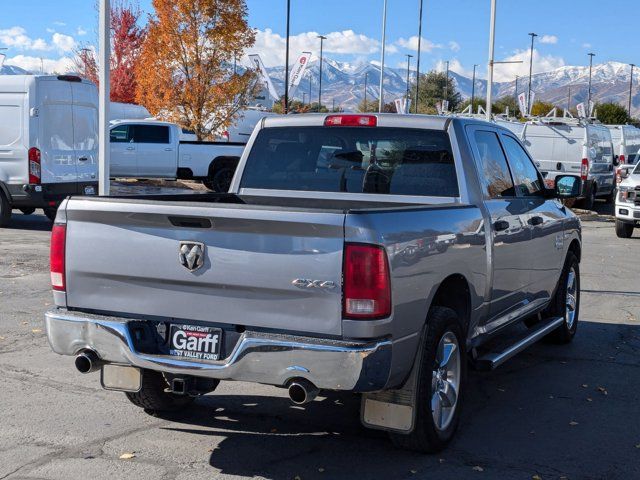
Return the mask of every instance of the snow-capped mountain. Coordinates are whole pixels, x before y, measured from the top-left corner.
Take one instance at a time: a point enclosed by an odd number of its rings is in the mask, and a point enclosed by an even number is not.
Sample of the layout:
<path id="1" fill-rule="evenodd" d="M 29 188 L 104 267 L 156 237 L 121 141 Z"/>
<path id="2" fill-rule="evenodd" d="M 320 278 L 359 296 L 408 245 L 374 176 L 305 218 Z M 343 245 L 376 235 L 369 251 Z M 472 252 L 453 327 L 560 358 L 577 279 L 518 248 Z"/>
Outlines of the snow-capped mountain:
<path id="1" fill-rule="evenodd" d="M 0 75 L 22 75 L 29 74 L 32 73 L 17 66 L 8 65 L 4 64 L 0 70 Z"/>

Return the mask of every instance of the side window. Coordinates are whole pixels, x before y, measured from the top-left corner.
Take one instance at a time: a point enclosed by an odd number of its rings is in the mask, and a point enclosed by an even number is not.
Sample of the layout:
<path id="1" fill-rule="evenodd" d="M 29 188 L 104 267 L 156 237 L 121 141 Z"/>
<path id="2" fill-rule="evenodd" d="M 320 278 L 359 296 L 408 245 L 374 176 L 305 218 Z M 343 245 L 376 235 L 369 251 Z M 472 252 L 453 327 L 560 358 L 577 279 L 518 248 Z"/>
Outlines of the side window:
<path id="1" fill-rule="evenodd" d="M 515 183 L 515 188 L 519 195 L 524 196 L 537 196 L 541 194 L 543 189 L 539 174 L 525 150 L 521 146 L 513 137 L 503 134 L 502 138 Z"/>
<path id="2" fill-rule="evenodd" d="M 143 125 L 136 125 L 134 129 L 134 143 L 159 144 L 170 144 L 169 126 Z"/>
<path id="3" fill-rule="evenodd" d="M 128 132 L 129 130 L 128 125 L 120 125 L 111 129 L 110 134 L 110 143 L 126 143 L 130 142 Z"/>
<path id="4" fill-rule="evenodd" d="M 513 197 L 515 194 L 514 185 L 506 158 L 502 149 L 496 133 L 487 131 L 483 131 L 477 130 L 474 135 L 477 148 L 480 154 L 481 168 L 481 179 L 485 191 L 485 195 L 489 198 Z"/>

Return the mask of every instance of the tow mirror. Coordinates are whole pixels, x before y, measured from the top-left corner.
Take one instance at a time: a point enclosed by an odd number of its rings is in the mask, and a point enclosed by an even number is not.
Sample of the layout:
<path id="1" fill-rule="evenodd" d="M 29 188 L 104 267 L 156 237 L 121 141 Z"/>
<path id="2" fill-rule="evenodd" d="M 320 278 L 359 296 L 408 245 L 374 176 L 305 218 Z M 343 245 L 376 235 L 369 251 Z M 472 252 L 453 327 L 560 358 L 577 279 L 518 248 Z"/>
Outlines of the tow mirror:
<path id="1" fill-rule="evenodd" d="M 582 181 L 579 177 L 570 175 L 557 176 L 555 183 L 555 196 L 560 199 L 579 198 L 582 194 Z"/>
<path id="2" fill-rule="evenodd" d="M 614 155 L 613 164 L 616 167 L 620 165 L 619 157 L 618 155 Z"/>

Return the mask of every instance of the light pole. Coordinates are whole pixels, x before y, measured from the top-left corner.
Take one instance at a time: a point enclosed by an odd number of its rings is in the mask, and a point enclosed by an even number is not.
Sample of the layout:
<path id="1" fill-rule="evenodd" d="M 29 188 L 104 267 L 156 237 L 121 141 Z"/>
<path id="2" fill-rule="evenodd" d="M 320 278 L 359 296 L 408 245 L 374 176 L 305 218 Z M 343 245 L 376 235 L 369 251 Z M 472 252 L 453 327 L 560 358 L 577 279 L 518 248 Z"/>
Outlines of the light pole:
<path id="1" fill-rule="evenodd" d="M 495 40 L 496 7 L 496 0 L 491 0 L 490 28 L 489 43 L 489 55 L 488 68 L 487 89 L 486 110 L 485 112 L 487 120 L 491 120 L 492 102 L 492 94 L 493 78 L 494 62 Z"/>
<path id="2" fill-rule="evenodd" d="M 592 73 L 592 69 L 593 57 L 596 55 L 593 53 L 589 53 L 588 55 L 590 58 L 589 74 L 588 89 L 588 98 L 587 107 L 588 117 L 592 116 L 591 115 L 591 95 Z"/>
<path id="3" fill-rule="evenodd" d="M 630 64 L 631 69 L 630 76 L 629 93 L 628 112 L 629 118 L 631 118 L 631 114 L 632 96 L 632 90 L 633 74 L 633 70 L 635 66 L 635 64 Z"/>
<path id="4" fill-rule="evenodd" d="M 110 189 L 110 160 L 109 127 L 110 87 L 110 0 L 100 0 L 99 23 L 99 106 L 98 110 L 99 120 L 99 139 L 98 152 L 99 174 L 99 195 L 104 196 L 109 195 Z"/>
<path id="5" fill-rule="evenodd" d="M 517 74 L 515 77 L 515 92 L 514 94 L 515 98 L 515 102 L 516 108 L 517 110 L 518 102 L 518 83 L 519 77 Z M 516 116 L 515 110 L 514 112 L 514 116 Z"/>
<path id="6" fill-rule="evenodd" d="M 405 109 L 405 113 L 410 113 L 409 111 L 410 105 L 409 101 L 410 97 L 410 62 L 412 57 L 413 59 L 413 55 L 409 54 L 406 54 L 407 60 L 407 72 L 406 85 L 407 83 L 406 90 Z"/>
<path id="7" fill-rule="evenodd" d="M 571 85 L 568 85 L 568 91 L 567 108 L 567 112 L 569 112 L 570 114 L 571 102 Z"/>
<path id="8" fill-rule="evenodd" d="M 423 0 L 419 0 L 419 21 L 418 40 L 417 59 L 416 82 L 416 87 L 415 102 L 414 113 L 418 114 L 419 93 L 420 71 L 421 44 L 422 27 L 423 11 Z"/>
<path id="9" fill-rule="evenodd" d="M 477 64 L 474 64 L 473 67 L 472 85 L 471 102 L 471 112 L 473 115 L 474 111 L 475 89 L 476 70 Z"/>
<path id="10" fill-rule="evenodd" d="M 3 53 L 1 52 L 8 50 L 8 47 L 3 47 L 1 48 L 0 49 L 0 69 L 3 67 L 4 61 L 6 57 L 7 56 Z"/>
<path id="11" fill-rule="evenodd" d="M 383 12 L 382 35 L 381 62 L 380 69 L 380 83 L 379 106 L 379 113 L 382 113 L 384 104 L 384 64 L 385 60 L 386 38 L 386 31 L 387 9 L 387 0 L 384 0 L 383 5 Z"/>
<path id="12" fill-rule="evenodd" d="M 288 114 L 289 106 L 289 61 L 290 39 L 290 0 L 287 0 L 286 30 L 286 38 L 285 79 L 284 86 L 285 90 L 284 95 L 284 115 Z"/>
<path id="13" fill-rule="evenodd" d="M 307 93 L 305 92 L 302 93 L 303 97 L 302 102 L 302 106 L 305 106 L 306 104 L 306 97 Z"/>
<path id="14" fill-rule="evenodd" d="M 535 33 L 528 33 L 531 37 L 530 63 L 529 79 L 528 92 L 527 104 L 526 106 L 528 111 L 527 114 L 530 114 L 532 110 L 531 101 L 532 79 L 532 69 L 534 49 L 534 40 L 538 35 Z"/>
<path id="15" fill-rule="evenodd" d="M 448 91 L 449 71 L 449 61 L 445 61 L 446 67 L 446 71 L 445 69 L 446 74 L 445 78 L 444 95 L 444 100 L 447 101 L 448 97 Z"/>
<path id="16" fill-rule="evenodd" d="M 319 79 L 318 112 L 322 111 L 321 110 L 322 102 L 322 82 L 323 60 L 323 42 L 328 37 L 320 35 L 316 38 L 320 38 L 320 56 L 319 75 Z"/>

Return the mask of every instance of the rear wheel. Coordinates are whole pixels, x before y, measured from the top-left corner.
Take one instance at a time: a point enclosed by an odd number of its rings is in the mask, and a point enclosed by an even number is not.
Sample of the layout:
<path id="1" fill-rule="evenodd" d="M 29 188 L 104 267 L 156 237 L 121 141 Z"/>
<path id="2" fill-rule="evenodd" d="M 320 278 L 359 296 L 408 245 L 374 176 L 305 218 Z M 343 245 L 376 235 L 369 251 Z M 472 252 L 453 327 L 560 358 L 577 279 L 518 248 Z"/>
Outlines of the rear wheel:
<path id="1" fill-rule="evenodd" d="M 463 391 L 465 384 L 467 363 L 464 353 L 465 341 L 459 321 L 455 312 L 449 308 L 433 307 L 430 311 L 427 321 L 428 329 L 420 360 L 421 364 L 420 376 L 417 387 L 415 429 L 409 434 L 392 433 L 390 435 L 392 442 L 401 448 L 429 453 L 437 452 L 445 448 L 454 436 L 459 422 Z"/>
<path id="2" fill-rule="evenodd" d="M 634 229 L 634 225 L 632 224 L 623 222 L 619 220 L 616 220 L 615 228 L 616 234 L 619 238 L 628 238 L 632 237 Z"/>
<path id="3" fill-rule="evenodd" d="M 12 213 L 11 206 L 4 194 L 0 190 L 0 228 L 8 226 L 10 222 Z"/>
<path id="4" fill-rule="evenodd" d="M 47 207 L 43 209 L 45 216 L 52 222 L 54 222 L 57 214 L 57 207 Z"/>
<path id="5" fill-rule="evenodd" d="M 179 410 L 189 405 L 194 401 L 194 397 L 186 395 L 179 395 L 165 391 L 169 386 L 162 373 L 151 370 L 143 370 L 142 375 L 142 386 L 140 391 L 135 393 L 126 392 L 127 398 L 135 405 L 151 412 L 167 412 Z"/>
<path id="6" fill-rule="evenodd" d="M 31 207 L 28 208 L 24 207 L 26 208 L 21 208 L 20 211 L 25 215 L 30 215 L 34 213 L 36 209 Z"/>
<path id="7" fill-rule="evenodd" d="M 570 343 L 573 339 L 577 330 L 579 318 L 580 296 L 580 276 L 579 263 L 577 258 L 573 252 L 569 252 L 567 256 L 555 295 L 544 316 L 549 317 L 563 317 L 564 321 L 562 325 L 554 331 L 550 333 L 548 338 L 556 343 Z"/>
<path id="8" fill-rule="evenodd" d="M 204 180 L 203 179 L 203 184 L 210 190 L 220 193 L 225 193 L 229 190 L 235 171 L 228 167 L 224 167 L 216 171 L 213 175 L 211 175 Z"/>
<path id="9" fill-rule="evenodd" d="M 615 201 L 617 190 L 614 185 L 611 192 L 605 199 L 607 205 L 608 203 L 609 205 L 615 203 Z"/>
<path id="10" fill-rule="evenodd" d="M 596 188 L 594 184 L 591 184 L 591 185 L 586 193 L 586 197 L 583 199 L 582 203 L 582 207 L 586 210 L 592 210 L 594 206 L 596 198 Z"/>

